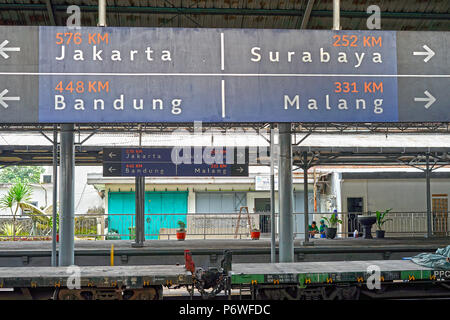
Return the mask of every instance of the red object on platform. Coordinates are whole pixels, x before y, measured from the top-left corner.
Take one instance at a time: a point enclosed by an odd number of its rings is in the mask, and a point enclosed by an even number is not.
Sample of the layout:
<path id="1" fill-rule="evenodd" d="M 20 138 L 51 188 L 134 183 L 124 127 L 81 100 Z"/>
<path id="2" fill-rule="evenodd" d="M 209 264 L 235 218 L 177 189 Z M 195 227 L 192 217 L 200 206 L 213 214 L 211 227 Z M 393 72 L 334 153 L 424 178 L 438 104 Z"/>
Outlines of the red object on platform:
<path id="1" fill-rule="evenodd" d="M 178 232 L 176 233 L 177 239 L 178 240 L 185 240 L 186 234 L 186 232 Z"/>
<path id="2" fill-rule="evenodd" d="M 191 250 L 184 250 L 185 264 L 185 269 L 190 272 L 193 273 L 195 272 L 195 265 L 192 258 L 192 253 L 189 251 Z"/>
<path id="3" fill-rule="evenodd" d="M 260 237 L 260 231 L 251 231 L 251 238 L 255 240 L 258 240 Z"/>

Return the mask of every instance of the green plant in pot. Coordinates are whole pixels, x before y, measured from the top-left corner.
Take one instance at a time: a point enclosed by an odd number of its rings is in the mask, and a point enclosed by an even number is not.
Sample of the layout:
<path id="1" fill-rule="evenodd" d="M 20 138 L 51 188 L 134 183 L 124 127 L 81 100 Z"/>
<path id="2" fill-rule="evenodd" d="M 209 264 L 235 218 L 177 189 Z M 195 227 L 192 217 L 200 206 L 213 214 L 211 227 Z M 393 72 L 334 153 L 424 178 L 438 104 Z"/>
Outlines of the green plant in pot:
<path id="1" fill-rule="evenodd" d="M 391 208 L 384 211 L 385 212 L 376 211 L 376 226 L 377 224 L 376 237 L 379 238 L 384 238 L 385 234 L 385 230 L 383 230 L 383 225 L 388 221 L 392 221 L 392 219 L 388 219 L 387 220 L 386 215 L 393 209 Z"/>
<path id="2" fill-rule="evenodd" d="M 177 223 L 179 227 L 179 228 L 176 232 L 176 233 L 177 240 L 181 240 L 179 241 L 185 240 L 186 234 L 186 230 L 185 228 L 186 226 L 184 221 L 179 220 Z"/>
<path id="3" fill-rule="evenodd" d="M 342 224 L 342 220 L 339 219 L 337 213 L 333 213 L 330 217 L 327 217 L 323 216 L 322 218 L 327 222 L 326 233 L 326 237 L 329 239 L 333 239 L 336 237 L 337 231 L 337 226 L 338 224 Z"/>

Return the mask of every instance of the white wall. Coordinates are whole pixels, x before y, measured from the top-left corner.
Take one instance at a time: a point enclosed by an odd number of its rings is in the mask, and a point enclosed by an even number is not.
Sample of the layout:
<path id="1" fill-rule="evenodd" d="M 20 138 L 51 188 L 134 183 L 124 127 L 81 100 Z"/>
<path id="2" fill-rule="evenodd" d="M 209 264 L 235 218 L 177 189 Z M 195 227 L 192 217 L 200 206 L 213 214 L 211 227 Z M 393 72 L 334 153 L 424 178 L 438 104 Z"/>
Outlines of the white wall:
<path id="1" fill-rule="evenodd" d="M 360 180 L 345 180 L 342 184 L 342 203 L 343 211 L 347 212 L 347 197 L 362 197 L 364 200 L 364 211 L 370 211 L 383 210 L 393 208 L 393 212 L 399 212 L 409 211 L 413 212 L 426 211 L 426 188 L 425 179 L 401 179 L 397 180 L 393 179 L 364 179 Z M 450 179 L 431 179 L 431 194 L 450 194 Z"/>
<path id="2" fill-rule="evenodd" d="M 426 213 L 426 188 L 425 179 L 363 179 L 359 180 L 345 180 L 342 184 L 342 201 L 344 213 L 348 211 L 347 202 L 347 197 L 363 197 L 364 211 L 374 212 L 378 210 L 383 211 L 392 207 L 392 212 L 388 217 L 393 220 L 387 222 L 383 227 L 390 236 L 404 236 L 410 234 L 418 235 L 426 233 L 427 224 Z M 431 194 L 449 194 L 450 190 L 450 179 L 431 179 Z M 344 221 L 343 230 L 347 231 L 346 223 Z"/>
<path id="3" fill-rule="evenodd" d="M 102 172 L 102 167 L 85 166 L 87 167 L 76 166 L 75 171 L 75 196 L 74 200 L 75 206 L 75 214 L 83 214 L 87 212 L 89 208 L 98 207 L 103 207 L 104 203 L 94 186 L 87 184 L 87 174 L 93 172 Z M 37 207 L 45 207 L 53 204 L 53 183 L 48 184 L 32 184 L 33 194 L 30 202 L 38 202 Z M 11 184 L 0 184 L 0 197 L 7 192 Z M 44 167 L 45 171 L 44 175 L 52 175 L 52 167 Z M 0 214 L 10 214 L 10 210 L 0 210 Z M 58 196 L 58 202 L 59 200 L 59 194 Z"/>

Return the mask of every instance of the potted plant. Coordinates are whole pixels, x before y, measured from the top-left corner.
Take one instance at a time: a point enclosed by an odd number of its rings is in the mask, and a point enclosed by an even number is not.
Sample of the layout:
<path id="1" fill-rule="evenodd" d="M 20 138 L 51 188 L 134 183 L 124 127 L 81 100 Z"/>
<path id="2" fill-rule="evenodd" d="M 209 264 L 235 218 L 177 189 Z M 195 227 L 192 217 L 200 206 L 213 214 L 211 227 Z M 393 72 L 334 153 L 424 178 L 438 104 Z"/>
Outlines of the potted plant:
<path id="1" fill-rule="evenodd" d="M 181 240 L 179 241 L 185 240 L 186 235 L 185 222 L 184 222 L 180 220 L 177 223 L 179 227 L 179 228 L 176 232 L 176 234 L 177 240 Z"/>
<path id="2" fill-rule="evenodd" d="M 251 233 L 251 239 L 254 240 L 258 240 L 260 237 L 260 230 L 254 226 L 252 226 Z"/>
<path id="3" fill-rule="evenodd" d="M 337 223 L 342 224 L 342 220 L 339 219 L 337 213 L 333 213 L 330 218 L 323 216 L 322 218 L 327 222 L 326 233 L 326 237 L 329 239 L 333 239 L 336 237 L 337 231 Z"/>
<path id="4" fill-rule="evenodd" d="M 376 211 L 376 222 L 377 226 L 376 235 L 377 238 L 384 238 L 385 234 L 385 230 L 382 229 L 382 226 L 388 221 L 392 221 L 392 219 L 386 219 L 386 214 L 388 214 L 392 209 L 392 208 L 385 210 L 382 214 L 380 211 Z"/>

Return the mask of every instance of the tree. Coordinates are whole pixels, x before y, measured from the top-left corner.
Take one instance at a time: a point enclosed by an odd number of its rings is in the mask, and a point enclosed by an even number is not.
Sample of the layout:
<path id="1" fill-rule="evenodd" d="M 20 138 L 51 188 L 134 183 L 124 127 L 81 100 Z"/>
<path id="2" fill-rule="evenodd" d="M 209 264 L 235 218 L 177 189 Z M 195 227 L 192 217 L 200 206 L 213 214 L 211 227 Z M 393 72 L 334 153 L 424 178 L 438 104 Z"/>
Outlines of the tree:
<path id="1" fill-rule="evenodd" d="M 40 183 L 40 175 L 46 170 L 39 166 L 11 166 L 1 169 L 0 170 L 0 183 L 24 183 L 28 184 L 33 183 Z"/>
<path id="2" fill-rule="evenodd" d="M 5 208 L 3 209 L 9 208 L 13 217 L 13 227 L 12 229 L 13 241 L 15 241 L 15 237 L 16 229 L 15 227 L 16 223 L 16 215 L 18 211 L 21 202 L 26 202 L 30 200 L 32 193 L 31 187 L 27 184 L 19 182 L 10 187 L 7 193 L 3 195 L 0 199 L 0 208 Z"/>

